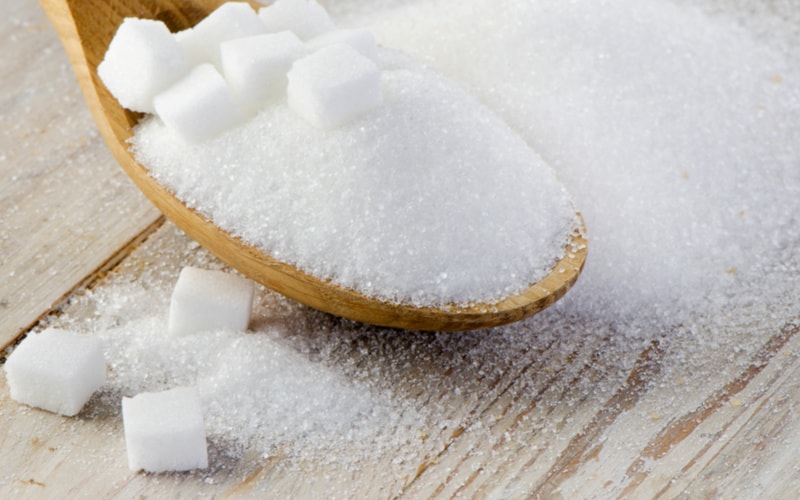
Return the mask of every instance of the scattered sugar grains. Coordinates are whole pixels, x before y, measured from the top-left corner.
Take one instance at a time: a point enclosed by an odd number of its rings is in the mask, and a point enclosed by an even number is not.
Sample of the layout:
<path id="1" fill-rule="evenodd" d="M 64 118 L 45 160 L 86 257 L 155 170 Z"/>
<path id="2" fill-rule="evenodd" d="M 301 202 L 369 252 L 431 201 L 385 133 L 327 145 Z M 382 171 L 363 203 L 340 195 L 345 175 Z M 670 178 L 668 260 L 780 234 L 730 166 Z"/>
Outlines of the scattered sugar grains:
<path id="1" fill-rule="evenodd" d="M 371 26 L 380 44 L 408 52 L 460 83 L 496 112 L 554 167 L 581 209 L 590 232 L 591 250 L 583 275 L 561 306 L 613 321 L 651 317 L 674 324 L 682 322 L 681 312 L 715 310 L 736 294 L 768 282 L 763 276 L 781 266 L 798 240 L 800 205 L 800 94 L 796 61 L 800 45 L 795 24 L 770 20 L 770 8 L 751 1 L 745 8 L 730 8 L 730 2 L 706 1 L 707 12 L 697 5 L 677 5 L 667 0 L 638 0 L 551 2 L 508 1 L 500 8 L 493 0 L 383 2 L 379 5 L 354 0 L 330 5 L 341 26 Z M 761 299 L 780 290 L 772 280 Z"/>
<path id="2" fill-rule="evenodd" d="M 265 107 L 250 121 L 202 144 L 185 144 L 157 118 L 146 119 L 136 128 L 132 148 L 138 160 L 162 183 L 221 227 L 266 250 L 271 255 L 315 275 L 375 297 L 424 305 L 489 301 L 518 292 L 544 276 L 560 256 L 576 222 L 573 204 L 549 167 L 500 120 L 453 83 L 393 52 L 380 52 L 382 102 L 378 106 L 337 127 L 321 129 L 307 123 L 281 101 Z"/>
<path id="3" fill-rule="evenodd" d="M 440 424 L 430 386 L 477 393 L 487 388 L 485 371 L 506 366 L 527 349 L 531 358 L 555 339 L 563 340 L 565 354 L 586 337 L 594 338 L 600 360 L 592 367 L 611 380 L 576 379 L 601 390 L 613 387 L 614 369 L 625 375 L 624 354 L 640 349 L 653 334 L 690 332 L 668 346 L 679 377 L 699 377 L 711 352 L 759 349 L 761 328 L 773 332 L 797 316 L 797 283 L 800 254 L 799 194 L 800 74 L 779 49 L 784 41 L 800 48 L 799 41 L 767 29 L 745 30 L 725 17 L 709 17 L 695 6 L 678 7 L 664 0 L 555 2 L 456 0 L 392 2 L 342 0 L 329 6 L 355 26 L 372 25 L 381 43 L 411 52 L 470 88 L 552 164 L 577 197 L 591 229 L 592 251 L 578 286 L 553 308 L 525 322 L 485 332 L 450 335 L 379 332 L 310 311 L 271 295 L 258 304 L 252 334 L 221 332 L 175 338 L 163 334 L 169 294 L 177 273 L 163 262 L 203 252 L 174 255 L 181 247 L 170 240 L 139 276 L 87 291 L 84 299 L 98 311 L 88 322 L 73 325 L 105 340 L 110 392 L 130 394 L 192 384 L 201 392 L 210 447 L 235 445 L 267 455 L 277 449 L 297 457 L 320 449 L 319 458 L 338 459 L 338 452 L 363 446 L 373 452 L 394 452 L 427 421 Z M 405 381 L 417 375 L 422 398 L 394 393 L 384 382 L 392 369 Z M 220 161 L 221 176 L 237 175 L 237 166 Z M 240 193 L 220 192 L 218 202 L 237 200 Z M 770 26 L 767 14 L 743 24 Z M 763 41 L 751 35 L 763 31 L 776 39 Z M 267 138 L 283 132 L 275 121 Z M 419 360 L 427 356 L 434 371 Z M 316 182 L 337 182 L 329 175 Z M 391 148 L 377 140 L 374 148 Z"/>
<path id="4" fill-rule="evenodd" d="M 167 317 L 167 305 L 174 280 L 173 270 L 161 266 L 149 275 L 132 278 L 119 274 L 102 287 L 73 300 L 97 311 L 97 316 L 70 326 L 88 330 L 104 341 L 109 372 L 105 394 L 113 407 L 119 404 L 119 394 L 131 396 L 146 392 L 159 392 L 178 387 L 195 387 L 200 397 L 205 428 L 209 444 L 209 463 L 214 470 L 213 456 L 241 456 L 247 454 L 265 457 L 278 452 L 289 460 L 306 457 L 325 462 L 371 456 L 396 448 L 418 432 L 427 423 L 421 408 L 406 407 L 394 398 L 390 388 L 376 388 L 367 376 L 346 377 L 342 363 L 330 364 L 330 353 L 305 350 L 288 340 L 296 331 L 324 333 L 331 326 L 327 315 L 320 314 L 319 320 L 305 317 L 306 309 L 291 304 L 285 312 L 279 304 L 258 301 L 254 315 L 258 320 L 249 333 L 220 330 L 175 337 L 164 334 Z M 143 451 L 140 445 L 135 451 L 137 468 Z M 353 453 L 339 457 L 345 446 Z"/>

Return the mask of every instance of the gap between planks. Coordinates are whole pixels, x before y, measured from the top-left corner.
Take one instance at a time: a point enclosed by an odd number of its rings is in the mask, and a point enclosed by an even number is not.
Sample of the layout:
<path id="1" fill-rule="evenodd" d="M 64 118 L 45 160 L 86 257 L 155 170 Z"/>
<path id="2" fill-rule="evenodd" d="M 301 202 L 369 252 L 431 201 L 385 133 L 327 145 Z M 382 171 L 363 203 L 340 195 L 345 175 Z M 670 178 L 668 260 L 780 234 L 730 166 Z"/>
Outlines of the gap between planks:
<path id="1" fill-rule="evenodd" d="M 78 281 L 69 289 L 50 307 L 46 309 L 28 325 L 19 330 L 16 335 L 0 345 L 0 353 L 5 353 L 8 347 L 19 343 L 44 318 L 52 314 L 56 314 L 75 292 L 83 288 L 91 289 L 99 283 L 107 274 L 115 269 L 135 250 L 160 228 L 167 221 L 163 215 L 159 215 L 154 221 L 125 243 L 96 268 L 90 272 L 82 279 Z M 5 363 L 6 354 L 0 354 L 0 364 Z"/>

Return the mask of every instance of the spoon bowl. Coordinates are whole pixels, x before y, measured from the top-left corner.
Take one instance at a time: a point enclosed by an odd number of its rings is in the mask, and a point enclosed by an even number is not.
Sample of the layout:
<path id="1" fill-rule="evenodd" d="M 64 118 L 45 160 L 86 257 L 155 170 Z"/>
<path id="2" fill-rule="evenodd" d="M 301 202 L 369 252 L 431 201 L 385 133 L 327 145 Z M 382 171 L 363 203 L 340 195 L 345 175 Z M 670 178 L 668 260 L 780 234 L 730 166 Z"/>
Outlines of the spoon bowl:
<path id="1" fill-rule="evenodd" d="M 422 307 L 386 302 L 337 285 L 306 273 L 293 266 L 276 260 L 266 253 L 219 228 L 195 210 L 189 208 L 171 192 L 154 180 L 128 149 L 127 142 L 142 115 L 123 109 L 98 78 L 97 69 L 114 34 L 125 17 L 137 17 L 162 20 L 173 32 L 194 26 L 223 2 L 217 0 L 40 0 L 67 52 L 85 98 L 100 132 L 115 158 L 137 186 L 164 215 L 189 236 L 239 272 L 275 291 L 316 309 L 354 320 L 382 326 L 423 330 L 466 330 L 496 326 L 520 320 L 544 309 L 563 296 L 578 278 L 586 258 L 587 244 L 582 227 L 572 235 L 563 255 L 548 275 L 522 292 L 496 302 L 438 307 Z"/>

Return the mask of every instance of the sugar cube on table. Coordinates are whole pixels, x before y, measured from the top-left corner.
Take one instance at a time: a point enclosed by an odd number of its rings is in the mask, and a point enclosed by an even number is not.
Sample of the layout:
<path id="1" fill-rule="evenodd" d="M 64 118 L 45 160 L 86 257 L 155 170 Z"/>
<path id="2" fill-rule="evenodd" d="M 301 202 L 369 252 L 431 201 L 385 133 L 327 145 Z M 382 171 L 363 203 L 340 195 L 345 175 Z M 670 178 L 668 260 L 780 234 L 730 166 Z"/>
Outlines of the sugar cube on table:
<path id="1" fill-rule="evenodd" d="M 221 59 L 219 47 L 222 42 L 233 39 L 261 34 L 267 31 L 255 10 L 243 2 L 227 2 L 222 4 L 194 27 L 176 33 L 175 37 L 193 64 L 211 63 L 221 70 Z"/>
<path id="2" fill-rule="evenodd" d="M 181 271 L 172 294 L 170 304 L 168 330 L 171 335 L 182 335 L 213 330 L 228 330 L 243 331 L 247 329 L 251 313 L 254 294 L 254 283 L 247 279 L 223 271 L 207 270 L 191 267 L 185 267 Z"/>
<path id="3" fill-rule="evenodd" d="M 213 65 L 206 63 L 195 67 L 187 75 L 172 86 L 155 97 L 154 104 L 155 111 L 165 124 L 172 129 L 186 142 L 195 143 L 210 139 L 244 121 L 244 115 L 237 102 L 232 90 L 224 78 Z"/>
<path id="4" fill-rule="evenodd" d="M 122 397 L 122 415 L 129 468 L 134 471 L 143 470 L 150 472 L 181 471 L 207 468 L 208 464 L 206 436 L 201 403 L 199 394 L 195 388 L 176 388 L 165 391 L 153 393 L 141 393 L 131 398 Z"/>
<path id="5" fill-rule="evenodd" d="M 19 402 L 63 415 L 70 416 L 77 414 L 96 391 L 105 383 L 106 369 L 101 341 L 97 338 L 57 329 L 46 329 L 40 333 L 28 335 L 10 355 L 5 364 L 5 369 L 11 398 Z"/>
<path id="6" fill-rule="evenodd" d="M 190 68 L 190 62 L 164 23 L 160 21 L 132 18 L 125 18 L 108 46 L 103 60 L 98 67 L 98 75 L 111 93 L 124 108 L 139 112 L 153 112 L 153 98 L 188 72 Z"/>
<path id="7" fill-rule="evenodd" d="M 296 113 L 315 126 L 323 128 L 338 126 L 379 105 L 382 101 L 380 70 L 375 63 L 347 45 L 336 44 L 319 50 L 295 62 L 288 74 L 287 98 L 289 105 Z"/>
<path id="8" fill-rule="evenodd" d="M 293 33 L 287 31 L 279 33 L 257 35 L 223 42 L 220 48 L 224 75 L 243 107 L 251 108 L 277 97 L 285 95 L 287 83 L 286 75 L 293 62 L 306 54 L 305 44 Z"/>
<path id="9" fill-rule="evenodd" d="M 348 45 L 357 51 L 362 55 L 376 62 L 378 58 L 377 45 L 373 34 L 371 30 L 364 28 L 358 28 L 356 29 L 338 29 L 326 32 L 307 41 L 307 45 L 309 52 L 315 51 L 327 46 L 338 44 L 343 44 Z"/>
<path id="10" fill-rule="evenodd" d="M 313 0 L 277 0 L 273 4 L 259 9 L 258 14 L 268 32 L 279 32 L 289 30 L 295 33 L 299 38 L 306 40 L 334 28 L 334 24 L 325 9 Z"/>

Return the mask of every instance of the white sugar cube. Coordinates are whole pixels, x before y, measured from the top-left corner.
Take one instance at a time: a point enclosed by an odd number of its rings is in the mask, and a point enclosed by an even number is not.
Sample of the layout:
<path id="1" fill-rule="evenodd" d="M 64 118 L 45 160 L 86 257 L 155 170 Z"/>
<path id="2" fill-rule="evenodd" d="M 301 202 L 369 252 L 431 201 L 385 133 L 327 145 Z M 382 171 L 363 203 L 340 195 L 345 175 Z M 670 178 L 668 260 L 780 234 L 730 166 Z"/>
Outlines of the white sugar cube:
<path id="1" fill-rule="evenodd" d="M 166 90 L 155 97 L 154 104 L 156 114 L 186 142 L 195 143 L 210 139 L 244 121 L 244 115 L 236 101 L 234 94 L 224 78 L 213 65 L 206 63 L 195 67 L 190 73 Z"/>
<path id="2" fill-rule="evenodd" d="M 287 96 L 290 107 L 299 115 L 313 125 L 319 127 L 336 127 L 380 105 L 382 98 L 380 71 L 374 62 L 360 54 L 349 46 L 338 44 L 324 48 L 295 62 L 288 74 Z"/>
<path id="3" fill-rule="evenodd" d="M 225 42 L 220 46 L 224 76 L 244 107 L 254 107 L 276 97 L 285 95 L 287 83 L 286 75 L 293 62 L 306 54 L 305 45 L 292 32 L 287 31 L 279 33 L 259 35 L 237 39 Z"/>
<path id="4" fill-rule="evenodd" d="M 221 70 L 221 59 L 219 47 L 222 42 L 242 37 L 254 36 L 266 32 L 266 29 L 255 10 L 245 3 L 241 2 L 225 2 L 194 27 L 177 33 L 175 37 L 193 64 L 211 63 Z"/>
<path id="5" fill-rule="evenodd" d="M 202 408 L 198 391 L 193 388 L 177 388 L 157 393 L 141 393 L 132 398 L 122 397 L 122 415 L 129 468 L 134 471 L 143 470 L 151 472 L 178 471 L 207 468 L 208 464 L 206 436 Z"/>
<path id="6" fill-rule="evenodd" d="M 254 295 L 254 283 L 247 279 L 221 271 L 207 270 L 191 267 L 184 267 L 180 274 L 171 297 L 168 330 L 172 335 L 182 335 L 211 330 L 226 330 L 243 331 L 248 328 Z"/>
<path id="7" fill-rule="evenodd" d="M 111 93 L 123 107 L 135 111 L 153 113 L 153 97 L 189 72 L 190 66 L 189 60 L 163 22 L 144 19 L 126 18 L 119 27 L 106 52 L 103 60 L 98 67 L 98 75 Z"/>
<path id="8" fill-rule="evenodd" d="M 268 32 L 274 33 L 288 30 L 294 32 L 299 38 L 306 40 L 334 28 L 334 24 L 325 9 L 313 0 L 278 0 L 269 6 L 259 9 L 258 14 Z"/>
<path id="9" fill-rule="evenodd" d="M 329 31 L 313 38 L 307 42 L 309 52 L 315 51 L 327 46 L 338 44 L 343 44 L 348 45 L 357 51 L 362 55 L 376 62 L 378 58 L 377 45 L 373 34 L 371 30 L 364 28 L 358 28 L 356 29 L 340 29 Z"/>
<path id="10" fill-rule="evenodd" d="M 36 334 L 32 334 L 25 338 L 7 359 L 5 367 L 11 398 L 19 402 L 63 415 L 70 416 L 77 414 L 91 397 L 105 382 L 106 370 L 101 341 L 99 339 L 57 329 L 48 329 Z"/>

